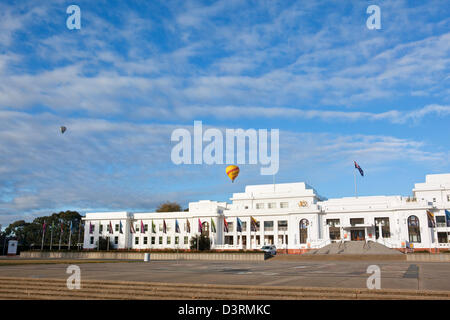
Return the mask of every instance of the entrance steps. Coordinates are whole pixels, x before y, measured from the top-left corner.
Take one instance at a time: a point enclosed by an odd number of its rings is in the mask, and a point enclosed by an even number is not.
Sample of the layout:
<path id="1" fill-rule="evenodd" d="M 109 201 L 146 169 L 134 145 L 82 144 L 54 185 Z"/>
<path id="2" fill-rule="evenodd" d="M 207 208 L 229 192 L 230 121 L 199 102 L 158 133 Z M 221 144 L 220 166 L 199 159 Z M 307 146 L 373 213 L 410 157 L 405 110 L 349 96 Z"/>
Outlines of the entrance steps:
<path id="1" fill-rule="evenodd" d="M 366 242 L 364 241 L 346 241 L 344 242 L 332 243 L 322 248 L 309 251 L 304 255 L 353 255 L 351 254 L 360 255 L 402 255 L 404 254 L 394 249 L 389 248 L 379 243 L 371 241 Z"/>
<path id="2" fill-rule="evenodd" d="M 66 285 L 66 279 L 34 278 L 20 278 L 0 277 L 0 300 L 9 299 L 15 300 L 32 299 L 45 300 L 50 299 L 75 300 L 122 299 L 126 300 L 193 299 L 208 300 L 212 299 L 253 300 L 276 300 L 287 299 L 291 300 L 314 299 L 344 299 L 348 300 L 361 299 L 380 299 L 384 300 L 391 299 L 428 299 L 432 300 L 441 299 L 450 300 L 450 291 L 436 291 L 392 289 L 373 290 L 365 289 L 337 288 L 302 287 L 260 286 L 171 283 L 153 283 L 126 281 L 94 280 L 81 280 L 81 289 L 69 290 Z"/>

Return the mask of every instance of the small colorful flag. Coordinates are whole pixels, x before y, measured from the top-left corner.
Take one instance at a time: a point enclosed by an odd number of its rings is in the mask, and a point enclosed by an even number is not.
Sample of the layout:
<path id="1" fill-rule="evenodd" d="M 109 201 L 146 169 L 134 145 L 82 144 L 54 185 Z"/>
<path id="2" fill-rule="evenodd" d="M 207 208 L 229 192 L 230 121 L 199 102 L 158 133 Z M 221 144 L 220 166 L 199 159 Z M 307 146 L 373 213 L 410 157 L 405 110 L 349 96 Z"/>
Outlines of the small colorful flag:
<path id="1" fill-rule="evenodd" d="M 431 212 L 427 210 L 428 225 L 430 228 L 434 228 L 436 227 L 434 218 L 434 214 Z"/>
<path id="2" fill-rule="evenodd" d="M 445 211 L 446 220 L 447 224 L 446 223 L 447 227 L 450 227 L 450 211 L 446 210 Z"/>
<path id="3" fill-rule="evenodd" d="M 152 233 L 156 233 L 156 227 L 152 219 Z"/>
<path id="4" fill-rule="evenodd" d="M 45 234 L 46 228 L 46 223 L 44 220 L 43 227 L 43 234 Z"/>
<path id="5" fill-rule="evenodd" d="M 242 232 L 242 220 L 241 222 L 240 218 L 237 217 L 237 232 Z"/>
<path id="6" fill-rule="evenodd" d="M 211 219 L 211 231 L 214 233 L 216 233 L 216 227 L 214 222 L 212 218 Z"/>
<path id="7" fill-rule="evenodd" d="M 202 233 L 203 230 L 201 221 L 200 220 L 199 218 L 198 220 L 198 232 L 201 233 Z"/>
<path id="8" fill-rule="evenodd" d="M 225 217 L 224 218 L 224 232 L 229 232 L 229 227 Z"/>
<path id="9" fill-rule="evenodd" d="M 180 233 L 180 230 L 179 225 L 177 220 L 176 218 L 175 225 L 175 231 L 176 233 Z"/>
<path id="10" fill-rule="evenodd" d="M 60 227 L 60 231 L 62 235 L 63 233 L 63 222 L 61 222 Z"/>
<path id="11" fill-rule="evenodd" d="M 251 220 L 251 231 L 255 231 L 256 233 L 257 229 L 257 223 L 256 219 L 251 216 L 250 218 Z"/>
<path id="12" fill-rule="evenodd" d="M 135 229 L 132 222 L 131 224 L 130 222 L 130 231 L 131 233 L 135 233 Z"/>
<path id="13" fill-rule="evenodd" d="M 163 233 L 166 233 L 167 231 L 167 227 L 164 219 L 163 222 Z"/>
<path id="14" fill-rule="evenodd" d="M 122 228 L 123 226 L 121 221 L 120 220 L 119 227 L 119 233 L 122 234 L 123 234 L 123 229 Z"/>
<path id="15" fill-rule="evenodd" d="M 113 234 L 111 233 L 113 233 L 113 229 L 111 221 L 110 220 L 109 227 L 109 233 Z"/>
<path id="16" fill-rule="evenodd" d="M 363 175 L 364 177 L 364 173 L 362 169 L 356 162 L 357 161 L 354 161 L 354 165 L 356 169 L 358 169 L 362 177 Z"/>
<path id="17" fill-rule="evenodd" d="M 187 233 L 190 233 L 191 231 L 190 227 L 190 223 L 188 219 L 186 219 L 186 223 Z"/>
<path id="18" fill-rule="evenodd" d="M 142 219 L 141 221 L 141 233 L 145 233 L 145 229 L 144 226 Z"/>
<path id="19" fill-rule="evenodd" d="M 93 233 L 92 224 L 90 221 L 89 228 L 89 234 L 92 234 Z"/>

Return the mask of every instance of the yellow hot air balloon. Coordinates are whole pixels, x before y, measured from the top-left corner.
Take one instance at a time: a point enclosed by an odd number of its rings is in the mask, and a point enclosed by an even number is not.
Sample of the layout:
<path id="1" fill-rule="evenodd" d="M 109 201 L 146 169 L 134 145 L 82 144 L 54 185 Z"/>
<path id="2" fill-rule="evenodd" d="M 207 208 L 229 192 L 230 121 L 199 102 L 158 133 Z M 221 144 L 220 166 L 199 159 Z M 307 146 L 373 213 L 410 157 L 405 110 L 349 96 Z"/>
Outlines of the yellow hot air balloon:
<path id="1" fill-rule="evenodd" d="M 235 165 L 231 165 L 226 168 L 226 173 L 232 181 L 233 182 L 237 177 L 239 173 L 239 167 Z"/>

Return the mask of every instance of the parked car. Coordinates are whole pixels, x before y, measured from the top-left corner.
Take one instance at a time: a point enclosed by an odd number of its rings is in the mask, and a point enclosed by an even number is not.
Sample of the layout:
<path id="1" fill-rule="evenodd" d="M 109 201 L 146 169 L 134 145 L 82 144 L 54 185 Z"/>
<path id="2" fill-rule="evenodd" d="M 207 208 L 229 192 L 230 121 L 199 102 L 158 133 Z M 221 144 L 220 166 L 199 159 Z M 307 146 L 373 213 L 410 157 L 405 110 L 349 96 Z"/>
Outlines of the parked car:
<path id="1" fill-rule="evenodd" d="M 272 255 L 276 255 L 276 246 L 274 245 L 266 245 L 261 248 L 265 253 Z"/>

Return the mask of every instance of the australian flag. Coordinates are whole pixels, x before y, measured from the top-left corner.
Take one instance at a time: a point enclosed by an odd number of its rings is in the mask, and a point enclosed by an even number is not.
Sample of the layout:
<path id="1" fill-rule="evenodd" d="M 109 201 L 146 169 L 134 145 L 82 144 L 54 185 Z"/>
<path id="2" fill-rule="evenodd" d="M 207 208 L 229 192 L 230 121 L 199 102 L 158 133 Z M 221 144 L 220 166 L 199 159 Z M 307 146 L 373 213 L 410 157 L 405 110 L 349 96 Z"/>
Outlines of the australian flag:
<path id="1" fill-rule="evenodd" d="M 448 227 L 450 227 L 450 211 L 446 210 L 445 211 L 447 226 Z"/>
<path id="2" fill-rule="evenodd" d="M 355 162 L 357 161 L 354 161 L 355 168 L 358 169 L 362 177 L 363 175 L 364 177 L 364 172 L 360 166 Z"/>

